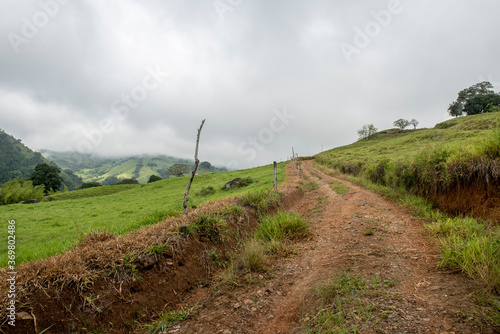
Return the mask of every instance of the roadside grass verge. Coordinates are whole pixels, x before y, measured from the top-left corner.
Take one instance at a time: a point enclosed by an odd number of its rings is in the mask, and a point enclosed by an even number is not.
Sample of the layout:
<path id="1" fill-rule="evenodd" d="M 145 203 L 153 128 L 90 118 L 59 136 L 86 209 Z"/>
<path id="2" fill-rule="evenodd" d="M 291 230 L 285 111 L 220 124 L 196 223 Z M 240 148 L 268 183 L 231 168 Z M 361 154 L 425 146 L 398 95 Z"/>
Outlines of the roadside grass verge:
<path id="1" fill-rule="evenodd" d="M 93 232 L 107 231 L 115 235 L 127 234 L 148 225 L 163 221 L 168 217 L 177 216 L 183 211 L 182 204 L 189 176 L 166 179 L 144 185 L 122 185 L 104 186 L 56 194 L 48 197 L 46 201 L 30 205 L 17 204 L 0 206 L 0 228 L 7 230 L 8 221 L 16 220 L 16 265 L 29 261 L 48 257 L 65 252 L 79 243 L 81 239 Z M 194 179 L 188 204 L 191 209 L 204 203 L 257 191 L 265 191 L 273 188 L 273 166 L 269 165 L 252 169 L 203 175 L 199 175 Z M 221 190 L 225 183 L 238 177 L 243 178 L 249 177 L 256 181 L 242 188 L 225 190 Z M 7 266 L 7 238 L 0 243 L 0 267 Z M 278 167 L 278 182 L 283 183 L 285 176 L 283 162 Z M 265 203 L 257 204 L 257 208 L 261 211 L 265 209 Z M 216 191 L 208 193 L 201 190 L 211 187 Z"/>
<path id="2" fill-rule="evenodd" d="M 380 185 L 362 177 L 350 177 L 346 175 L 337 175 L 378 193 L 394 201 L 407 207 L 418 217 L 426 221 L 425 228 L 428 233 L 436 239 L 440 246 L 441 258 L 438 266 L 444 269 L 461 271 L 480 283 L 484 290 L 476 292 L 476 296 L 479 301 L 477 312 L 481 313 L 486 319 L 499 327 L 500 325 L 500 225 L 486 222 L 470 217 L 451 217 L 433 208 L 429 201 L 424 198 L 410 194 L 403 188 L 398 188 Z M 328 174 L 328 168 L 322 167 Z"/>
<path id="3" fill-rule="evenodd" d="M 373 329 L 380 322 L 386 319 L 387 316 L 383 307 L 384 301 L 388 294 L 387 289 L 394 286 L 394 283 L 390 281 L 385 281 L 379 276 L 375 276 L 367 279 L 351 273 L 347 271 L 342 270 L 334 276 L 330 283 L 314 291 L 319 299 L 318 305 L 312 314 L 305 315 L 302 320 L 304 331 L 306 333 L 361 333 L 369 327 Z"/>

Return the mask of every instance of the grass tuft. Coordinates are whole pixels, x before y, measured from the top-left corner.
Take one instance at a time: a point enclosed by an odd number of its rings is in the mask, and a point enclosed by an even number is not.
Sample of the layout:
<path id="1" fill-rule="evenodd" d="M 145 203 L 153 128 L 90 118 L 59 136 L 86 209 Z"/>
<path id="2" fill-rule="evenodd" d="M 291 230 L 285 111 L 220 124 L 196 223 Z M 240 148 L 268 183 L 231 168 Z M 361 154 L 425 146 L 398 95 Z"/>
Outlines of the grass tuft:
<path id="1" fill-rule="evenodd" d="M 238 199 L 238 204 L 242 206 L 248 206 L 254 208 L 256 212 L 259 217 L 263 215 L 267 210 L 278 205 L 281 198 L 282 194 L 278 192 L 262 190 L 258 190 L 260 191 L 250 192 Z"/>
<path id="2" fill-rule="evenodd" d="M 340 182 L 336 181 L 330 181 L 329 184 L 332 190 L 336 192 L 337 194 L 342 196 L 347 194 L 348 192 L 349 194 L 350 189 L 348 186 Z"/>
<path id="3" fill-rule="evenodd" d="M 264 217 L 256 232 L 256 237 L 267 242 L 270 242 L 274 240 L 278 241 L 300 239 L 309 236 L 309 224 L 299 215 L 292 213 L 283 212 L 279 211 L 276 215 Z"/>
<path id="4" fill-rule="evenodd" d="M 243 245 L 242 259 L 246 267 L 250 269 L 250 271 L 255 272 L 261 272 L 266 271 L 266 259 L 265 255 L 266 251 L 266 247 L 261 240 L 255 239 L 250 239 Z"/>

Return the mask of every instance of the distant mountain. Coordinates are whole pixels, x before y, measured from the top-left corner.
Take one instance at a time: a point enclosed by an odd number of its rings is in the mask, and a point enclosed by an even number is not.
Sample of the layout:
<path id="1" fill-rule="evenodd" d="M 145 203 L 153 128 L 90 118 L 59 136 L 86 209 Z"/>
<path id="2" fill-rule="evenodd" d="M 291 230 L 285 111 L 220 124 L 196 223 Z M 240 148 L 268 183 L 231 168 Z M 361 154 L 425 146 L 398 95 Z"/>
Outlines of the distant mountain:
<path id="1" fill-rule="evenodd" d="M 39 153 L 33 151 L 24 145 L 20 139 L 17 139 L 1 130 L 0 133 L 0 185 L 12 179 L 19 178 L 30 178 L 37 164 L 42 163 L 51 163 Z"/>
<path id="2" fill-rule="evenodd" d="M 41 153 L 33 151 L 22 143 L 21 139 L 17 139 L 11 135 L 7 134 L 2 130 L 0 133 L 0 185 L 12 179 L 19 178 L 30 178 L 36 167 L 39 163 L 46 163 L 54 166 L 54 163 L 43 157 Z M 61 169 L 61 176 L 64 180 L 64 184 L 70 190 L 78 189 L 82 183 L 82 181 L 78 176 L 74 175 L 72 171 L 68 169 Z"/>
<path id="3" fill-rule="evenodd" d="M 146 155 L 117 158 L 104 157 L 88 154 L 82 154 L 75 152 L 58 152 L 47 150 L 41 150 L 44 157 L 54 162 L 62 168 L 69 168 L 85 182 L 99 182 L 105 184 L 112 182 L 112 180 L 130 178 L 136 179 L 141 183 L 146 183 L 151 175 L 157 175 L 163 178 L 168 177 L 167 172 L 168 168 L 177 163 L 182 164 L 194 165 L 194 161 L 161 155 L 151 156 Z"/>

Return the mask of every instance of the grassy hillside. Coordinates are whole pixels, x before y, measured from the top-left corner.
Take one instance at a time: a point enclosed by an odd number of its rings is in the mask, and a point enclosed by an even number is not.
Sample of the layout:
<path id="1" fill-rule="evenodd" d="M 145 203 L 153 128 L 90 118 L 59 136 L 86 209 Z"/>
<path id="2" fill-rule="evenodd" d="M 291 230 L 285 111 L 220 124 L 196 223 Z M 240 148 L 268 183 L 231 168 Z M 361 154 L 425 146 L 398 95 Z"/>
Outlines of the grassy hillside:
<path id="1" fill-rule="evenodd" d="M 115 234 L 121 234 L 136 230 L 142 226 L 156 223 L 168 216 L 174 216 L 182 213 L 182 202 L 188 181 L 188 176 L 163 180 L 145 185 L 119 185 L 98 187 L 53 195 L 46 201 L 31 205 L 16 204 L 0 207 L 0 228 L 7 231 L 8 220 L 16 220 L 16 259 L 20 262 L 47 257 L 67 250 L 85 235 L 94 230 L 107 230 Z M 271 189 L 273 185 L 273 169 L 271 165 L 247 170 L 203 175 L 196 176 L 191 189 L 189 205 L 196 206 L 204 202 L 241 194 L 258 189 Z M 237 177 L 251 177 L 255 182 L 243 188 L 228 190 L 221 190 L 225 183 Z M 0 248 L 0 266 L 5 266 L 7 262 L 7 246 L 5 237 Z M 278 179 L 279 183 L 284 180 L 284 166 L 280 163 Z M 203 188 L 213 187 L 214 191 L 207 191 L 208 195 L 199 194 Z"/>
<path id="2" fill-rule="evenodd" d="M 457 118 L 438 124 L 432 129 L 428 129 L 401 131 L 393 129 L 379 132 L 365 140 L 324 152 L 316 156 L 318 162 L 328 167 L 337 169 L 342 172 L 364 177 L 375 183 L 396 188 L 402 188 L 412 193 L 429 198 L 438 206 L 453 214 L 471 214 L 483 219 L 496 221 L 500 219 L 500 113 L 488 113 Z"/>
<path id="3" fill-rule="evenodd" d="M 161 155 L 155 156 L 141 156 L 117 158 L 102 157 L 88 154 L 80 154 L 76 152 L 57 152 L 46 150 L 41 151 L 44 156 L 63 168 L 68 168 L 72 170 L 86 182 L 98 182 L 102 183 L 107 177 L 117 177 L 118 179 L 131 178 L 137 179 L 141 184 L 145 184 L 151 175 L 157 175 L 165 178 L 168 168 L 177 163 L 193 165 L 193 161 Z"/>
<path id="4" fill-rule="evenodd" d="M 378 132 L 367 140 L 363 139 L 352 144 L 332 149 L 316 155 L 317 160 L 324 164 L 339 168 L 343 171 L 356 174 L 368 166 L 383 161 L 393 162 L 414 159 L 416 155 L 426 149 L 431 149 L 439 147 L 457 147 L 472 146 L 481 141 L 490 134 L 492 128 L 500 125 L 500 115 L 497 112 L 456 118 L 437 124 L 433 129 L 403 130 L 391 129 Z"/>
<path id="5" fill-rule="evenodd" d="M 33 151 L 24 145 L 21 141 L 2 131 L 0 131 L 0 185 L 12 179 L 19 178 L 29 178 L 34 171 L 37 164 L 42 163 L 51 163 L 43 157 L 40 153 Z"/>

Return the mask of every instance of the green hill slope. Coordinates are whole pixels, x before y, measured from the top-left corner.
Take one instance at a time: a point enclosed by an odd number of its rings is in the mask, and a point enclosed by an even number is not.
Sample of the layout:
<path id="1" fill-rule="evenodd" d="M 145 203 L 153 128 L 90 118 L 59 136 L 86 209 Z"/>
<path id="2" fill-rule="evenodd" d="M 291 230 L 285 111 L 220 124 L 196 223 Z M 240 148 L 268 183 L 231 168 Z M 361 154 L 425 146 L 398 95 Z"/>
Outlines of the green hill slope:
<path id="1" fill-rule="evenodd" d="M 0 206 L 0 228 L 7 231 L 8 220 L 16 220 L 16 260 L 20 262 L 47 257 L 67 250 L 84 235 L 96 230 L 107 230 L 115 234 L 121 234 L 136 230 L 143 226 L 156 223 L 168 216 L 177 215 L 182 212 L 182 204 L 189 177 L 181 177 L 167 179 L 144 185 L 118 185 L 97 187 L 52 195 L 45 201 L 30 205 L 19 204 Z M 196 176 L 191 189 L 189 201 L 189 206 L 197 206 L 202 203 L 261 189 L 273 189 L 273 166 L 265 166 L 246 170 L 216 173 Z M 237 177 L 243 178 L 251 177 L 255 182 L 243 188 L 228 190 L 221 190 L 225 183 Z M 5 266 L 7 262 L 7 243 L 3 242 L 0 248 L 0 266 Z M 278 183 L 284 181 L 284 163 L 279 165 Z M 206 191 L 206 196 L 200 191 L 213 186 L 213 191 Z"/>
<path id="2" fill-rule="evenodd" d="M 12 179 L 19 178 L 29 178 L 34 171 L 37 164 L 42 163 L 51 163 L 39 153 L 33 151 L 24 145 L 21 141 L 2 131 L 0 131 L 0 185 Z"/>
<path id="3" fill-rule="evenodd" d="M 499 207 L 500 203 L 499 185 L 500 175 L 500 113 L 488 113 L 452 119 L 438 124 L 432 129 L 425 129 L 400 131 L 395 129 L 382 131 L 364 140 L 360 140 L 352 144 L 326 151 L 316 155 L 316 161 L 328 167 L 335 168 L 345 173 L 363 176 L 376 183 L 393 187 L 401 187 L 411 192 L 431 198 L 436 204 L 454 213 L 473 213 L 487 219 L 498 219 L 500 215 Z"/>
<path id="4" fill-rule="evenodd" d="M 36 165 L 40 163 L 55 164 L 44 157 L 38 152 L 35 152 L 24 145 L 20 139 L 17 139 L 10 135 L 0 130 L 0 185 L 10 180 L 17 178 L 30 178 L 35 169 Z M 70 190 L 78 189 L 82 182 L 70 169 L 61 169 L 61 176 L 64 181 L 64 185 Z"/>

